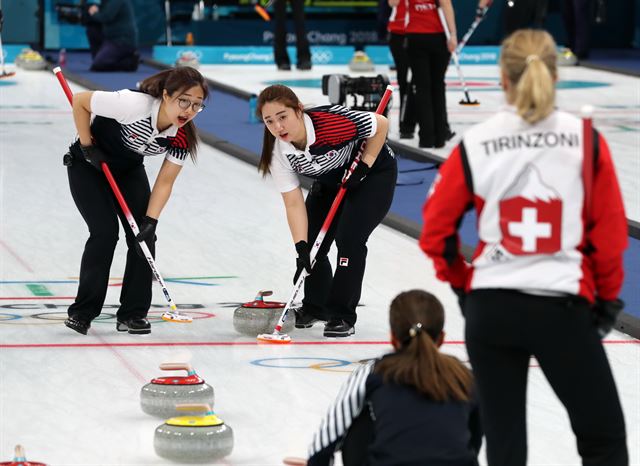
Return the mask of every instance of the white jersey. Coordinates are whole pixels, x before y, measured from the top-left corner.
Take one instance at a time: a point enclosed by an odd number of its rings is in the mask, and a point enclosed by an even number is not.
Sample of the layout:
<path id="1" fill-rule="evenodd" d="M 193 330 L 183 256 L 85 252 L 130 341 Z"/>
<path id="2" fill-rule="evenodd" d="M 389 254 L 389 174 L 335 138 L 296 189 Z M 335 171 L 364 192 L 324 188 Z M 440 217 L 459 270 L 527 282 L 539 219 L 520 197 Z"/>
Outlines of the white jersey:
<path id="1" fill-rule="evenodd" d="M 98 135 L 100 140 L 110 139 L 110 146 L 134 152 L 143 156 L 151 156 L 164 155 L 166 160 L 177 165 L 183 165 L 189 153 L 184 129 L 173 125 L 163 131 L 159 132 L 157 128 L 158 113 L 160 108 L 161 100 L 145 93 L 127 90 L 112 92 L 97 91 L 92 94 L 91 105 L 93 120 L 97 116 L 111 119 L 119 123 L 119 128 L 110 129 L 106 135 Z"/>
<path id="2" fill-rule="evenodd" d="M 424 226 L 420 241 L 421 248 L 433 259 L 439 277 L 450 282 L 455 288 L 478 289 L 515 289 L 532 293 L 582 295 L 592 300 L 595 294 L 609 300 L 616 297 L 622 282 L 622 254 L 627 244 L 626 221 L 619 188 L 606 142 L 595 132 L 594 151 L 589 155 L 595 163 L 589 221 L 589 228 L 585 226 L 583 161 L 584 157 L 582 120 L 566 112 L 554 111 L 545 119 L 531 126 L 518 116 L 514 108 L 509 107 L 483 122 L 469 129 L 444 165 L 432 188 L 424 208 Z M 474 253 L 471 268 L 466 265 L 458 249 L 457 227 L 464 212 L 472 205 L 476 210 L 479 242 Z"/>
<path id="3" fill-rule="evenodd" d="M 270 170 L 276 186 L 281 193 L 288 192 L 300 186 L 296 173 L 314 178 L 318 178 L 339 169 L 346 168 L 355 157 L 363 139 L 371 137 L 377 132 L 377 120 L 372 112 L 355 111 L 339 105 L 312 108 L 304 112 L 303 117 L 307 140 L 307 147 L 303 150 L 296 149 L 292 144 L 276 138 Z"/>
<path id="4" fill-rule="evenodd" d="M 582 255 L 578 250 L 584 231 L 582 212 L 584 197 L 582 173 L 582 124 L 580 119 L 565 112 L 556 111 L 543 121 L 534 126 L 529 125 L 511 111 L 504 111 L 466 132 L 464 139 L 464 145 L 473 183 L 474 194 L 482 199 L 484 204 L 478 219 L 478 233 L 484 246 L 473 260 L 474 271 L 471 288 L 528 288 L 577 294 L 582 273 L 581 267 Z"/>

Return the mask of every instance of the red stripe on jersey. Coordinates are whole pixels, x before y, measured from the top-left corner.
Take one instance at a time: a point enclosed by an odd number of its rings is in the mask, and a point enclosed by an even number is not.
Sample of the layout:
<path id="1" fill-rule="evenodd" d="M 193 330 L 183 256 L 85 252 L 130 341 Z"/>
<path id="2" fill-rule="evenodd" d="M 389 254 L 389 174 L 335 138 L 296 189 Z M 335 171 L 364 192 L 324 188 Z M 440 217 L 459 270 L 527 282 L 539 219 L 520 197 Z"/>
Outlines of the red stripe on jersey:
<path id="1" fill-rule="evenodd" d="M 171 146 L 183 149 L 188 149 L 188 142 L 184 128 L 179 128 L 177 132 L 175 137 L 171 138 L 170 137 L 171 142 Z"/>
<path id="2" fill-rule="evenodd" d="M 332 113 L 322 112 L 309 112 L 309 115 L 313 122 L 316 136 L 316 140 L 313 145 L 316 146 L 337 146 L 353 140 L 357 134 L 357 128 L 356 123 L 344 116 Z"/>

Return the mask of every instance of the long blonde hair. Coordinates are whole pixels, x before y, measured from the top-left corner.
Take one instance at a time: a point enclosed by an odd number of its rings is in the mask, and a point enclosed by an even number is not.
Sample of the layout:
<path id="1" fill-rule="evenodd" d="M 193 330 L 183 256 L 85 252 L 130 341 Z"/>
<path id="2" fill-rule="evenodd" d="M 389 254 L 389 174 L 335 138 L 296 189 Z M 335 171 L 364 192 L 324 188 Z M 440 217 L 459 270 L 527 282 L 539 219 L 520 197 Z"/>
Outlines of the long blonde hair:
<path id="1" fill-rule="evenodd" d="M 396 352 L 382 359 L 375 367 L 375 372 L 381 375 L 385 381 L 414 387 L 420 393 L 435 401 L 466 401 L 470 399 L 473 382 L 471 372 L 455 357 L 443 354 L 439 350 L 436 343 L 440 336 L 444 325 L 444 309 L 439 300 L 432 294 L 422 290 L 415 289 L 398 294 L 391 303 L 389 316 L 391 332 L 400 345 Z"/>
<path id="2" fill-rule="evenodd" d="M 519 115 L 528 123 L 533 124 L 547 117 L 553 110 L 555 102 L 555 82 L 557 78 L 557 55 L 555 42 L 550 34 L 545 31 L 529 29 L 522 29 L 514 32 L 503 41 L 500 59 L 500 66 L 510 85 L 507 91 L 507 100 L 515 106 Z"/>

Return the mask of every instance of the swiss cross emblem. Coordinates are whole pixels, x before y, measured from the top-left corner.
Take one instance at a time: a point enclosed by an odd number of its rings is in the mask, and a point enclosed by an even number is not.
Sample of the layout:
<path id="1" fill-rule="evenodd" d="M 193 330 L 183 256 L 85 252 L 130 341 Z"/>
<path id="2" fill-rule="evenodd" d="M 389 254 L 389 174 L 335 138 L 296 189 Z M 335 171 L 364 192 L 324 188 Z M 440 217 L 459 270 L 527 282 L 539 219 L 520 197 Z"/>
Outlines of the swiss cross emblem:
<path id="1" fill-rule="evenodd" d="M 507 251 L 515 255 L 542 254 L 551 254 L 561 250 L 562 202 L 557 192 L 543 182 L 537 169 L 532 165 L 528 165 L 512 186 L 507 191 L 507 195 L 499 202 L 500 228 L 502 235 L 502 245 Z"/>

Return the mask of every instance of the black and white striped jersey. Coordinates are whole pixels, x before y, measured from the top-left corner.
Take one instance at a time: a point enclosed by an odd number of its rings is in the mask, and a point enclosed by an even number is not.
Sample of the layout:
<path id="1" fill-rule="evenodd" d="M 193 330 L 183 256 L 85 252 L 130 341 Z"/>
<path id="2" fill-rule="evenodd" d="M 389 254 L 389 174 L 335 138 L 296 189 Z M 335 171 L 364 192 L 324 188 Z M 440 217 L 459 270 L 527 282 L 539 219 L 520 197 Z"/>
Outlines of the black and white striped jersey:
<path id="1" fill-rule="evenodd" d="M 296 174 L 302 174 L 313 178 L 317 178 L 339 168 L 346 168 L 355 157 L 363 140 L 373 136 L 377 130 L 377 121 L 374 114 L 370 112 L 354 111 L 340 105 L 316 107 L 305 111 L 303 116 L 307 137 L 307 147 L 303 150 L 298 150 L 290 143 L 277 139 L 274 145 L 272 162 L 270 170 L 279 192 L 287 192 L 299 187 L 299 182 Z"/>
<path id="2" fill-rule="evenodd" d="M 455 466 L 477 466 L 477 457 L 482 441 L 482 432 L 478 407 L 476 401 L 464 402 L 451 401 L 435 402 L 418 392 L 414 387 L 384 381 L 382 376 L 375 372 L 375 366 L 381 359 L 375 359 L 357 368 L 343 385 L 336 399 L 330 407 L 314 436 L 308 452 L 308 466 L 328 466 L 332 464 L 334 453 L 349 445 L 349 457 L 353 458 L 354 453 L 369 466 L 391 466 L 396 465 L 411 466 L 440 465 Z M 351 436 L 350 427 L 357 431 Z"/>
<path id="3" fill-rule="evenodd" d="M 143 156 L 154 156 L 163 155 L 168 161 L 182 166 L 189 154 L 187 141 L 184 129 L 174 125 L 159 133 L 157 123 L 161 100 L 145 93 L 128 90 L 112 92 L 95 91 L 91 98 L 92 120 L 92 134 L 101 147 L 109 152 L 112 157 L 123 151 L 131 152 Z M 99 124 L 102 118 L 113 120 L 118 124 Z"/>

